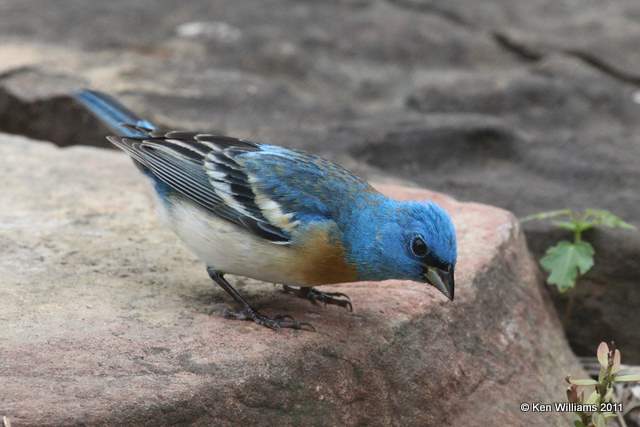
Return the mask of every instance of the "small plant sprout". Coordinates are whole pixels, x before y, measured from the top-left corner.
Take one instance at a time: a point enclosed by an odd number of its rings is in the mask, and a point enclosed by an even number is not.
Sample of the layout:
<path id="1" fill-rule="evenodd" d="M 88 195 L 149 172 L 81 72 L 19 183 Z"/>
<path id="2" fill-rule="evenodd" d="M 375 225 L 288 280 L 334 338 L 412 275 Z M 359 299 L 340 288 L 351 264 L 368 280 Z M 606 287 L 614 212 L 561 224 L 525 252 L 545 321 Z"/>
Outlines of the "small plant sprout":
<path id="1" fill-rule="evenodd" d="M 555 226 L 573 232 L 573 241 L 563 240 L 548 249 L 540 261 L 542 268 L 549 273 L 546 283 L 556 286 L 561 293 L 565 292 L 574 287 L 578 278 L 588 272 L 594 264 L 594 249 L 590 243 L 582 240 L 583 232 L 595 227 L 603 227 L 627 229 L 635 229 L 635 227 L 625 222 L 620 218 L 608 211 L 597 209 L 587 209 L 581 212 L 577 212 L 569 209 L 539 213 L 522 218 L 522 222 L 533 220 L 551 220 Z"/>
<path id="2" fill-rule="evenodd" d="M 621 421 L 621 425 L 625 425 L 622 419 L 622 405 L 616 402 L 614 395 L 614 383 L 640 382 L 640 373 L 633 374 L 621 372 L 621 354 L 612 341 L 609 345 L 602 341 L 597 348 L 597 359 L 600 366 L 598 380 L 590 379 L 573 379 L 569 376 L 565 379 L 570 385 L 567 390 L 567 398 L 578 418 L 574 423 L 574 427 L 605 427 L 608 418 L 617 418 Z M 579 387 L 591 387 L 595 388 L 586 399 L 583 391 L 579 391 Z"/>

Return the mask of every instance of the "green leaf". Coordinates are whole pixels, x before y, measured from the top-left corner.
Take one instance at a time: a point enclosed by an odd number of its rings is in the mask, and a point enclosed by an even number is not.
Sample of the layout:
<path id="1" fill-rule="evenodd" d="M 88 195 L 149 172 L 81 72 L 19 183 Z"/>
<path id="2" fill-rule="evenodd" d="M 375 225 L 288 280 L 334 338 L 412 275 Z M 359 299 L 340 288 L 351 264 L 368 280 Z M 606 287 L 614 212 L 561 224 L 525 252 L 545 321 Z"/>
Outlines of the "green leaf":
<path id="1" fill-rule="evenodd" d="M 563 209 L 559 210 L 552 211 L 542 212 L 530 215 L 525 217 L 520 220 L 522 222 L 527 222 L 533 220 L 544 220 L 561 216 L 571 216 L 571 209 Z"/>
<path id="2" fill-rule="evenodd" d="M 579 221 L 575 221 L 575 226 L 577 231 L 582 232 L 587 230 L 593 228 L 595 224 L 593 222 L 581 220 L 577 220 Z"/>
<path id="3" fill-rule="evenodd" d="M 633 374 L 629 375 L 616 375 L 614 378 L 614 382 L 618 383 L 619 382 L 640 382 L 640 374 Z"/>
<path id="4" fill-rule="evenodd" d="M 606 210 L 598 209 L 585 209 L 585 215 L 592 218 L 592 222 L 596 225 L 600 225 L 612 228 L 635 229 L 634 226 L 622 220 L 621 218 Z"/>
<path id="5" fill-rule="evenodd" d="M 556 245 L 549 248 L 540 262 L 544 270 L 550 273 L 547 279 L 547 283 L 556 285 L 561 293 L 571 288 L 574 287 L 578 274 L 583 275 L 593 266 L 593 261 L 594 249 L 589 243 L 583 241 L 572 243 L 568 241 L 561 241 Z"/>
<path id="6" fill-rule="evenodd" d="M 573 232 L 577 231 L 581 226 L 579 222 L 573 221 L 553 221 L 553 224 L 558 227 Z"/>
<path id="7" fill-rule="evenodd" d="M 617 375 L 631 375 L 640 374 L 640 370 L 639 372 L 638 369 L 634 367 L 625 367 L 625 369 L 623 369 L 618 372 L 617 371 Z"/>
<path id="8" fill-rule="evenodd" d="M 585 427 L 585 426 L 581 420 L 575 420 L 574 423 L 574 427 Z"/>
<path id="9" fill-rule="evenodd" d="M 592 379 L 571 379 L 570 377 L 569 382 L 572 384 L 582 386 L 587 386 L 596 385 L 599 383 L 598 382 Z"/>

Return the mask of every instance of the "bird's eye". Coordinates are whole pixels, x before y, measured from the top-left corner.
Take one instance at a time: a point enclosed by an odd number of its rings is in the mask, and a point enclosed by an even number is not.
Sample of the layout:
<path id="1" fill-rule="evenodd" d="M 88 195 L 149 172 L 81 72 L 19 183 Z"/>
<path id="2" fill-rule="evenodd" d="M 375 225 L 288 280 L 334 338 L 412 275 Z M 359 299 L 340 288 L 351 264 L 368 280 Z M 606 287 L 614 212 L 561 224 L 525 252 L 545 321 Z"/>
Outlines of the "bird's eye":
<path id="1" fill-rule="evenodd" d="M 429 252 L 429 250 L 426 244 L 423 239 L 419 236 L 415 236 L 412 241 L 411 244 L 411 249 L 414 255 L 421 258 L 426 256 Z"/>

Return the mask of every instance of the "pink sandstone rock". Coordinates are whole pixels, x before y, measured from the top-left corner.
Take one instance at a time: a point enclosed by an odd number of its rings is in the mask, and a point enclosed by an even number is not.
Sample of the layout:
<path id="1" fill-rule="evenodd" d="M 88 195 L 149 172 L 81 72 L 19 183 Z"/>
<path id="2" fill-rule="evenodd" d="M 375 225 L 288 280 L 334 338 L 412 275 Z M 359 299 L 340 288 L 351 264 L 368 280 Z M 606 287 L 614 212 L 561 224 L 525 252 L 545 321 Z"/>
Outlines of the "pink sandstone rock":
<path id="1" fill-rule="evenodd" d="M 14 425 L 257 425 L 339 425 L 406 426 L 525 425 L 530 426 L 567 425 L 570 415 L 522 413 L 520 402 L 564 400 L 563 376 L 582 373 L 565 341 L 515 217 L 507 211 L 484 205 L 462 202 L 425 190 L 391 186 L 380 186 L 380 191 L 400 199 L 434 199 L 451 212 L 457 228 L 459 243 L 456 298 L 451 304 L 433 288 L 410 282 L 354 283 L 326 288 L 350 294 L 356 311 L 313 305 L 280 292 L 277 286 L 237 277 L 230 278 L 255 305 L 267 313 L 288 313 L 317 327 L 318 333 L 287 330 L 275 332 L 251 323 L 226 320 L 219 315 L 230 299 L 208 279 L 205 269 L 170 232 L 160 227 L 150 206 L 143 179 L 121 152 L 77 147 L 66 149 L 0 134 L 0 249 L 0 415 L 7 415 Z"/>

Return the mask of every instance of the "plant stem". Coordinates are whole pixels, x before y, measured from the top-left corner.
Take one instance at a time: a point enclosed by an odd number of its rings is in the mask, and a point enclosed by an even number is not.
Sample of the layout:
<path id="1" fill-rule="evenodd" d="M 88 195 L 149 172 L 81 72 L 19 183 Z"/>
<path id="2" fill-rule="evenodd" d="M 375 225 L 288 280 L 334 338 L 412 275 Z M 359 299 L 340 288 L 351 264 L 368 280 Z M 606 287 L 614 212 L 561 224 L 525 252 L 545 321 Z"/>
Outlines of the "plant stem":
<path id="1" fill-rule="evenodd" d="M 566 331 L 568 328 L 571 313 L 574 305 L 575 299 L 575 289 L 570 293 L 568 302 L 564 312 L 563 321 L 563 325 Z M 581 236 L 583 231 L 584 231 L 582 227 L 579 226 L 574 229 L 574 243 L 576 244 L 581 242 Z M 577 220 L 576 216 L 572 211 L 572 220 L 576 221 Z"/>
<path id="2" fill-rule="evenodd" d="M 625 421 L 623 416 L 620 411 L 616 411 L 617 420 L 621 427 L 627 427 L 626 421 Z"/>
<path id="3" fill-rule="evenodd" d="M 574 211 L 570 211 L 570 215 L 571 221 L 575 224 L 574 233 L 574 243 L 579 243 L 581 240 L 582 228 L 579 224 L 584 220 L 583 216 Z"/>
<path id="4" fill-rule="evenodd" d="M 582 230 L 577 230 L 575 231 L 574 232 L 574 243 L 578 243 L 581 242 L 581 238 Z"/>

